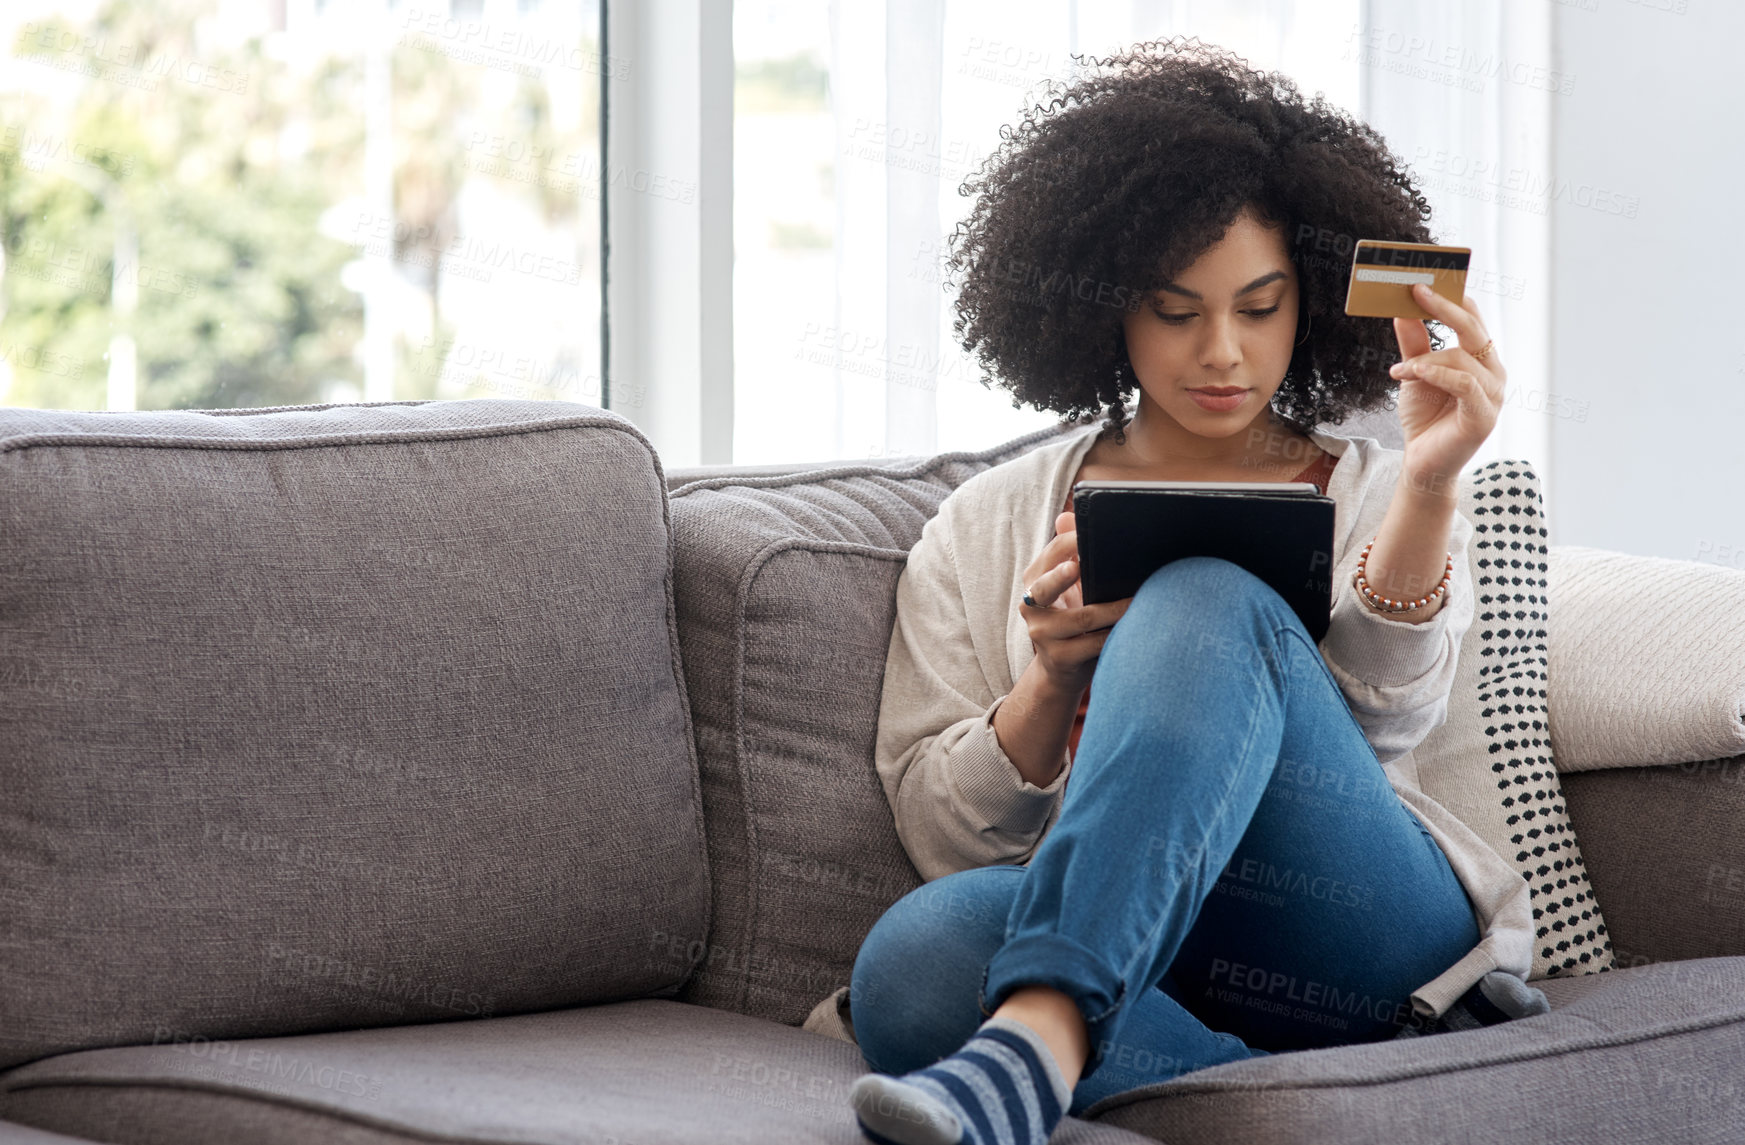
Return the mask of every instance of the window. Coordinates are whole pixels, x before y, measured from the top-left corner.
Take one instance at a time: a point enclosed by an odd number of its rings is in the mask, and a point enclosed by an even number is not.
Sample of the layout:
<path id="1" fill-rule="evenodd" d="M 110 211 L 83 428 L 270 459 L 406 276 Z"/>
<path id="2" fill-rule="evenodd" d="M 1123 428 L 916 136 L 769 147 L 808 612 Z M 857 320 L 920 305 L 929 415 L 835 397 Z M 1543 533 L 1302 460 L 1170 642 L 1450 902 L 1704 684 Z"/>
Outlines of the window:
<path id="1" fill-rule="evenodd" d="M 1055 422 L 1055 414 L 1015 406 L 959 349 L 941 264 L 950 234 L 972 205 L 959 189 L 1050 82 L 1074 79 L 1076 52 L 1101 55 L 1144 40 L 1188 33 L 1232 50 L 1369 119 L 1419 174 L 1441 232 L 1475 247 L 1474 280 L 1520 377 L 1547 373 L 1546 294 L 1521 288 L 1548 279 L 1545 219 L 1457 176 L 1467 170 L 1546 170 L 1550 95 L 1487 70 L 1487 62 L 1549 59 L 1549 18 L 1542 9 L 1483 0 L 1431 11 L 1402 0 L 1158 0 L 1106 6 L 1069 0 L 904 0 L 872 5 L 829 0 L 462 0 L 12 0 L 0 19 L 0 404 L 92 409 L 246 407 L 336 401 L 509 396 L 605 405 L 638 424 L 670 465 L 775 463 L 978 449 Z M 1543 457 L 1544 415 L 1507 408 L 1490 453 Z M 1455 45 L 1462 64 L 1423 75 L 1414 44 Z"/>
<path id="2" fill-rule="evenodd" d="M 508 396 L 600 402 L 598 0 L 377 0 L 345 5 L 314 0 L 100 0 L 82 5 L 13 0 L 0 11 L 0 404 L 89 409 L 248 407 L 333 401 Z"/>

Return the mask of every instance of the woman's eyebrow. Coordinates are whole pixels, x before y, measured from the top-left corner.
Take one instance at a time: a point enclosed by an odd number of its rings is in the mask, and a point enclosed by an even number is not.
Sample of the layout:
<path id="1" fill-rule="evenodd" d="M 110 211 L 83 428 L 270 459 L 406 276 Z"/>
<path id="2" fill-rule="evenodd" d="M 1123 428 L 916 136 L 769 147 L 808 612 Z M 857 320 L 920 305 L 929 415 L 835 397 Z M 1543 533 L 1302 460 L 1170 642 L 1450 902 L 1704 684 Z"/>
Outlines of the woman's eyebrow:
<path id="1" fill-rule="evenodd" d="M 1275 270 L 1259 277 L 1235 292 L 1234 297 L 1240 297 L 1276 280 L 1287 278 L 1286 272 L 1280 270 Z M 1199 293 L 1172 283 L 1158 288 L 1162 291 L 1180 294 L 1196 300 L 1203 300 L 1203 296 Z"/>

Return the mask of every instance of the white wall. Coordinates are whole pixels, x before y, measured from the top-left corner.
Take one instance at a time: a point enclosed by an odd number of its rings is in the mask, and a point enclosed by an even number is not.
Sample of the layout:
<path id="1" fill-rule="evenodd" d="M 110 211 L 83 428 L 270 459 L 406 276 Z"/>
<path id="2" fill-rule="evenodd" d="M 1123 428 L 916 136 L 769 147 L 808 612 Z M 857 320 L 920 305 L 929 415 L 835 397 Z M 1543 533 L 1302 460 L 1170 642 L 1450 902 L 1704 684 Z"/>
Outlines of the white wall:
<path id="1" fill-rule="evenodd" d="M 1573 92 L 1554 101 L 1553 169 L 1560 193 L 1553 201 L 1552 391 L 1570 399 L 1551 421 L 1550 541 L 1745 567 L 1745 241 L 1738 206 L 1745 183 L 1745 119 L 1740 110 L 1741 45 L 1745 43 L 1745 4 L 1715 0 L 1592 0 L 1555 6 L 1557 66 L 1574 77 Z"/>

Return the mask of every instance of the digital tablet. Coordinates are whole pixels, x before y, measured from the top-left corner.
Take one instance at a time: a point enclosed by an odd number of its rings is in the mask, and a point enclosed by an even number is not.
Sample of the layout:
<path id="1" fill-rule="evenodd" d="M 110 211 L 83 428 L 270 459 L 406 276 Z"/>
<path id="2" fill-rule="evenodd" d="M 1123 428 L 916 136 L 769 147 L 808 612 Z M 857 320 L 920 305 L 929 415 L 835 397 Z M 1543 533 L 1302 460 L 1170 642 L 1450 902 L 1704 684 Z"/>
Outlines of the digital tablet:
<path id="1" fill-rule="evenodd" d="M 1293 609 L 1317 644 L 1328 630 L 1332 596 L 1332 563 L 1335 501 L 1309 482 L 1210 482 L 1082 480 L 1072 486 L 1083 599 L 1086 605 L 1131 597 L 1152 572 L 1176 559 L 1200 555 L 1221 557 L 1243 567 L 1273 587 Z"/>

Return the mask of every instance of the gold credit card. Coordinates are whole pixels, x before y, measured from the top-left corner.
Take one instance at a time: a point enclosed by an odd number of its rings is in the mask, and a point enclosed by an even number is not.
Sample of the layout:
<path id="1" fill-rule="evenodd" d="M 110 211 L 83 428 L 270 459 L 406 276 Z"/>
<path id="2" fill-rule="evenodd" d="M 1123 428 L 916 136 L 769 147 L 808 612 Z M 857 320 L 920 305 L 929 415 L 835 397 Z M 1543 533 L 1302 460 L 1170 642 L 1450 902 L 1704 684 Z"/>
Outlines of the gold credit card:
<path id="1" fill-rule="evenodd" d="M 1459 306 L 1464 296 L 1464 284 L 1470 259 L 1471 248 L 1375 240 L 1358 240 L 1344 312 L 1354 316 L 1397 317 L 1428 319 L 1433 317 L 1412 299 L 1411 285 L 1421 282 Z"/>

